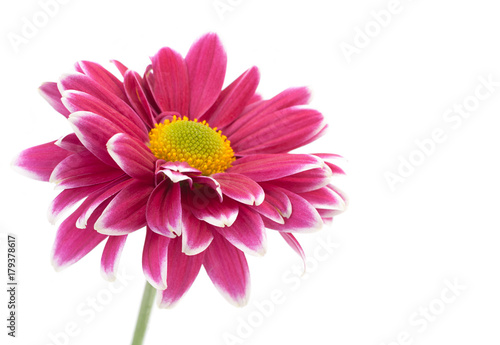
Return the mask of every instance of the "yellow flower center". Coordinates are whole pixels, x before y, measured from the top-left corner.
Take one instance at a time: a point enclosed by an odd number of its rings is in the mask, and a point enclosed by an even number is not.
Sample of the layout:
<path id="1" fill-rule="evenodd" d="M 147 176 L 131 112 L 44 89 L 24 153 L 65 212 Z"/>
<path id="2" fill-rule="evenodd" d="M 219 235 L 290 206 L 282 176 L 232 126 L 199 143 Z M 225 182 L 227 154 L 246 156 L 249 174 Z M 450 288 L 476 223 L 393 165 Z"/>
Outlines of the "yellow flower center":
<path id="1" fill-rule="evenodd" d="M 172 120 L 167 120 L 162 123 L 156 125 L 149 133 L 150 143 L 150 150 L 157 158 L 173 162 L 186 162 L 192 167 L 201 171 L 203 175 L 207 176 L 213 174 L 223 172 L 230 167 L 232 162 L 235 160 L 234 153 L 227 138 L 216 127 L 212 128 L 204 121 L 199 123 L 196 118 L 193 122 L 186 117 L 181 118 L 174 116 Z"/>

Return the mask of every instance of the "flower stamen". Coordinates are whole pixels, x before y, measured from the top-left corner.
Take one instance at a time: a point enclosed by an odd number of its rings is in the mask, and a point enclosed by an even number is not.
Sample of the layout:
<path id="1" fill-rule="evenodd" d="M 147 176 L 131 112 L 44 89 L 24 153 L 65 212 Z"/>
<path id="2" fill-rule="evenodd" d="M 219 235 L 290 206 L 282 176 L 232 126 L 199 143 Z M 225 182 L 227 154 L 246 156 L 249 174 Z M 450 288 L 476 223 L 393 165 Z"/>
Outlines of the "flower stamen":
<path id="1" fill-rule="evenodd" d="M 198 122 L 198 119 L 190 120 L 185 116 L 181 119 L 180 117 L 174 116 L 172 120 L 167 120 L 162 123 L 158 124 L 149 132 L 150 144 L 149 146 L 151 151 L 157 158 L 173 162 L 185 162 L 194 168 L 199 170 L 206 176 L 222 172 L 228 169 L 236 158 L 228 140 L 217 127 L 211 128 L 206 121 Z"/>

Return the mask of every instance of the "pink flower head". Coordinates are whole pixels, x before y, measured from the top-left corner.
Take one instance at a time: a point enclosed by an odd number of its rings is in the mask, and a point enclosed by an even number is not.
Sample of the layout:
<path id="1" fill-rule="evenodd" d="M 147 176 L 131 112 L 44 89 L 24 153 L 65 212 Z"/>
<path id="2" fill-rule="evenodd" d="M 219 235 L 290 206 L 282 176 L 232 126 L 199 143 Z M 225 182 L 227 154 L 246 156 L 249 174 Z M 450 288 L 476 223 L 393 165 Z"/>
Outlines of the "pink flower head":
<path id="1" fill-rule="evenodd" d="M 59 226 L 53 250 L 53 264 L 59 270 L 76 262 L 105 240 L 101 263 L 102 271 L 107 278 L 113 279 L 119 257 L 129 233 L 146 228 L 142 264 L 145 277 L 159 292 L 160 307 L 172 306 L 190 288 L 202 265 L 220 292 L 232 303 L 243 306 L 248 299 L 249 273 L 245 254 L 262 255 L 266 252 L 266 228 L 278 231 L 292 248 L 303 256 L 302 248 L 292 234 L 315 231 L 346 207 L 345 196 L 331 182 L 332 175 L 344 173 L 332 160 L 339 156 L 328 154 L 292 154 L 288 152 L 311 142 L 323 134 L 326 128 L 322 114 L 305 106 L 310 95 L 306 88 L 290 88 L 267 100 L 255 93 L 259 80 L 258 68 L 252 67 L 222 90 L 226 68 L 226 54 L 217 35 L 207 34 L 194 43 L 185 58 L 170 48 L 161 48 L 142 76 L 114 60 L 122 76 L 123 82 L 98 64 L 82 60 L 76 64 L 76 72 L 62 77 L 58 83 L 44 83 L 40 89 L 42 96 L 68 120 L 74 131 L 58 140 L 27 149 L 15 159 L 14 166 L 35 179 L 56 183 L 62 190 L 50 205 L 49 219 L 54 222 L 73 206 L 84 200 Z"/>

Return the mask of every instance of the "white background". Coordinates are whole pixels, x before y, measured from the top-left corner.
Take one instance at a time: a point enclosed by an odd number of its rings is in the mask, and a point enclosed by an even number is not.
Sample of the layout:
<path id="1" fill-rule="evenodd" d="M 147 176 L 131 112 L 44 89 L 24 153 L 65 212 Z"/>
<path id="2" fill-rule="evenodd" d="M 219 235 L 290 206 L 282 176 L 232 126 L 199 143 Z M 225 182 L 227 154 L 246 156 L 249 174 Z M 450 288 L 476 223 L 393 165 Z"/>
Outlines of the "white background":
<path id="1" fill-rule="evenodd" d="M 203 270 L 188 294 L 171 310 L 154 309 L 145 344 L 232 344 L 223 338 L 233 334 L 233 344 L 476 344 L 499 344 L 500 300 L 499 199 L 498 166 L 500 93 L 498 85 L 461 123 L 445 121 L 443 113 L 466 100 L 472 102 L 481 77 L 500 81 L 500 10 L 492 0 L 402 1 L 389 23 L 378 31 L 372 13 L 387 9 L 391 1 L 309 1 L 221 0 L 232 8 L 219 16 L 212 0 L 184 1 L 121 1 L 71 0 L 61 4 L 43 28 L 15 49 L 7 37 L 22 34 L 23 18 L 32 21 L 43 9 L 36 0 L 2 2 L 1 23 L 1 201 L 0 232 L 16 234 L 18 241 L 18 339 L 6 338 L 7 294 L 0 294 L 1 344 L 130 344 L 144 281 L 141 270 L 142 231 L 131 235 L 126 245 L 120 267 L 130 279 L 114 285 L 122 290 L 112 294 L 98 271 L 102 245 L 74 266 L 56 274 L 50 263 L 50 252 L 57 228 L 46 220 L 46 208 L 56 193 L 53 186 L 25 178 L 10 169 L 11 158 L 22 149 L 59 138 L 70 130 L 63 117 L 50 108 L 36 91 L 43 81 L 54 81 L 80 59 L 96 61 L 113 70 L 109 59 L 117 59 L 142 73 L 153 53 L 167 45 L 185 55 L 194 39 L 208 31 L 218 32 L 228 52 L 227 82 L 254 64 L 262 71 L 259 90 L 267 99 L 289 86 L 308 85 L 315 93 L 311 105 L 322 112 L 331 126 L 328 135 L 304 151 L 336 152 L 347 158 L 349 210 L 321 232 L 299 237 L 309 258 L 309 273 L 299 280 L 291 270 L 301 262 L 277 235 L 270 232 L 268 254 L 261 258 L 249 258 L 253 289 L 249 306 L 239 309 L 229 305 L 217 292 Z M 401 158 L 419 163 L 392 191 L 386 180 L 387 171 L 397 174 Z M 367 27 L 373 37 L 347 61 L 340 45 L 353 43 L 358 31 Z M 423 160 L 415 141 L 428 141 L 436 128 L 446 136 Z M 1 290 L 6 289 L 6 244 L 2 237 L 0 277 Z M 267 301 L 273 292 L 282 296 L 264 316 L 255 305 Z M 92 316 L 88 299 L 98 297 L 107 303 Z M 447 281 L 466 288 L 455 295 L 447 289 Z M 336 248 L 329 253 L 317 241 L 332 242 Z M 76 328 L 70 336 L 63 335 L 67 326 Z M 431 307 L 427 320 L 419 313 Z"/>

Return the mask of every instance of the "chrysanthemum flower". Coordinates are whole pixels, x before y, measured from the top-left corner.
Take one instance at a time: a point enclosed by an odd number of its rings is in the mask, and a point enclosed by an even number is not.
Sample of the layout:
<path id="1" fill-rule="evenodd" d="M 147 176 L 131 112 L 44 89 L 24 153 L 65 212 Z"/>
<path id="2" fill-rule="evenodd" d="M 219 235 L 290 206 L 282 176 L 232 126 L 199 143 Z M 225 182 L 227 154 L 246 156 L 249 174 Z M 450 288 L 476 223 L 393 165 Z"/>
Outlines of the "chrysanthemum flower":
<path id="1" fill-rule="evenodd" d="M 68 120 L 74 131 L 58 140 L 24 150 L 14 161 L 14 166 L 36 179 L 55 183 L 62 190 L 50 206 L 49 218 L 54 223 L 76 204 L 81 203 L 59 226 L 53 250 L 53 264 L 58 270 L 77 262 L 101 242 L 106 241 L 101 260 L 102 271 L 107 278 L 113 279 L 119 257 L 129 233 L 140 230 L 145 232 L 142 265 L 146 278 L 159 292 L 159 306 L 167 307 L 174 304 L 189 288 L 203 266 L 216 287 L 228 300 L 237 305 L 245 305 L 248 295 L 249 273 L 245 254 L 262 255 L 266 252 L 266 228 L 278 231 L 292 248 L 303 257 L 303 250 L 292 234 L 315 231 L 345 209 L 345 197 L 331 182 L 332 176 L 344 172 L 330 161 L 338 156 L 331 154 L 292 154 L 288 152 L 313 141 L 322 135 L 326 127 L 322 114 L 305 106 L 310 95 L 306 88 L 290 88 L 265 101 L 255 92 L 260 79 L 257 68 L 252 67 L 222 90 L 226 67 L 226 54 L 216 34 L 207 34 L 193 44 L 185 58 L 170 48 L 163 48 L 156 54 L 142 76 L 114 60 L 122 76 L 123 82 L 97 63 L 81 61 L 76 64 L 76 72 L 62 77 L 58 83 L 44 83 L 40 89 L 42 96 Z"/>

